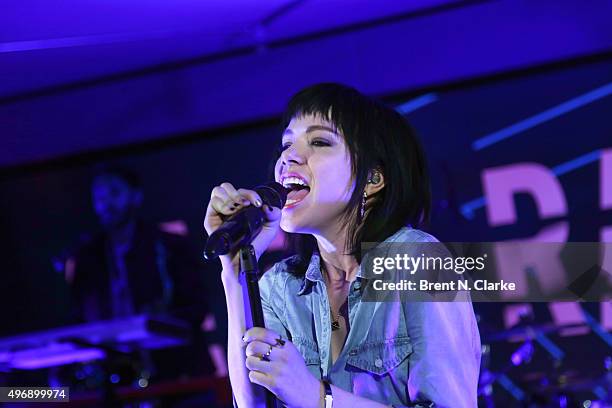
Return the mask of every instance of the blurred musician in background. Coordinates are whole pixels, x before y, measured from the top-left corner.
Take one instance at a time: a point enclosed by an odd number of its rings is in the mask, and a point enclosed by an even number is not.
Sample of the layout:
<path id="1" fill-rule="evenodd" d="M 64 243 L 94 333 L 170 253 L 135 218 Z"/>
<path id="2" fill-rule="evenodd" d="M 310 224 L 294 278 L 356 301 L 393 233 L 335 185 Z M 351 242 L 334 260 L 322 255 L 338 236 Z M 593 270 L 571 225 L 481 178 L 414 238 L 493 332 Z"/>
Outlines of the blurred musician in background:
<path id="1" fill-rule="evenodd" d="M 75 320 L 87 322 L 126 317 L 141 314 L 167 314 L 190 323 L 194 331 L 194 342 L 191 346 L 151 352 L 154 378 L 175 378 L 179 376 L 215 374 L 224 377 L 227 372 L 224 348 L 220 345 L 221 339 L 215 339 L 216 325 L 214 316 L 207 307 L 202 267 L 197 252 L 186 238 L 186 227 L 180 228 L 181 224 L 171 224 L 153 225 L 139 220 L 137 215 L 143 201 L 143 193 L 139 177 L 127 169 L 116 167 L 106 167 L 98 170 L 91 187 L 93 206 L 102 228 L 102 232 L 88 240 L 66 263 L 65 274 L 73 292 Z"/>

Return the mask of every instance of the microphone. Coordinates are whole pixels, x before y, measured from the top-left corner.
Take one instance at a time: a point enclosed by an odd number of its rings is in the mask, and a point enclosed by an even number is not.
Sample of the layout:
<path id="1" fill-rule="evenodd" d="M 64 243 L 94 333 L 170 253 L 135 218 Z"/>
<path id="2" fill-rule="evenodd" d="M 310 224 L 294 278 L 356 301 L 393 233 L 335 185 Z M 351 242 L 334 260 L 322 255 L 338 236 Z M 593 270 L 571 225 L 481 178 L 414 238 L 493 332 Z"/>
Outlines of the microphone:
<path id="1" fill-rule="evenodd" d="M 259 233 L 263 225 L 265 218 L 264 210 L 262 209 L 263 205 L 282 209 L 286 202 L 288 190 L 280 184 L 276 182 L 271 182 L 258 186 L 252 189 L 257 192 L 262 200 L 262 207 L 256 207 L 252 205 L 246 207 L 230 217 L 216 230 L 211 234 L 207 241 L 204 252 L 204 257 L 209 260 L 228 253 L 235 248 L 250 244 Z"/>

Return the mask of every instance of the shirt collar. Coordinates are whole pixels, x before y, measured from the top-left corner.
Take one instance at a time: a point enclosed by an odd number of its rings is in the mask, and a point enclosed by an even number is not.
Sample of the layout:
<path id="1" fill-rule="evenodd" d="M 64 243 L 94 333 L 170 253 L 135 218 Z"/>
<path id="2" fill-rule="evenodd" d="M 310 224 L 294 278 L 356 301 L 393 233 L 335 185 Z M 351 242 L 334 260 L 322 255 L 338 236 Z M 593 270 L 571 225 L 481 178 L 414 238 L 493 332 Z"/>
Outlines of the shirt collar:
<path id="1" fill-rule="evenodd" d="M 302 295 L 310 289 L 314 283 L 318 281 L 323 282 L 323 278 L 320 263 L 320 254 L 315 250 L 312 255 L 308 266 L 306 270 L 305 276 L 300 289 L 297 294 Z M 385 243 L 390 242 L 394 242 L 412 226 L 402 228 L 384 241 Z M 361 280 L 368 280 L 363 275 L 362 269 L 360 264 L 356 276 Z"/>
<path id="2" fill-rule="evenodd" d="M 315 282 L 319 281 L 323 281 L 322 274 L 320 266 L 320 256 L 317 252 L 313 252 L 308 266 L 305 273 L 301 288 L 297 294 L 301 295 L 307 292 L 312 286 Z"/>
<path id="3" fill-rule="evenodd" d="M 305 278 L 309 280 L 314 282 L 318 281 L 322 281 L 323 279 L 320 263 L 320 254 L 317 252 L 313 252 L 308 266 L 305 274 Z"/>
<path id="4" fill-rule="evenodd" d="M 320 254 L 317 252 L 313 252 L 308 266 L 300 289 L 297 294 L 302 295 L 308 291 L 316 282 L 323 282 L 323 279 L 321 267 L 320 261 L 321 262 Z M 361 266 L 359 266 L 356 277 L 361 280 L 361 279 L 365 280 L 362 274 Z"/>

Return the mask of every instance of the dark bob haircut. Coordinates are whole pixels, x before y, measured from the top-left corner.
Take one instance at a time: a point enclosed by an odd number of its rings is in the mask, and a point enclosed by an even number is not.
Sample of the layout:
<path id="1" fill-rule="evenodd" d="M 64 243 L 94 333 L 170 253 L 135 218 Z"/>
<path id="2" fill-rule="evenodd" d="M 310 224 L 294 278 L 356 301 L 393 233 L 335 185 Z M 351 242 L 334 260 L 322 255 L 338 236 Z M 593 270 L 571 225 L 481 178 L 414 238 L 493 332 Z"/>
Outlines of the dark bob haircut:
<path id="1" fill-rule="evenodd" d="M 431 205 L 431 196 L 427 166 L 423 150 L 413 129 L 404 117 L 393 109 L 347 86 L 334 83 L 320 83 L 306 88 L 294 95 L 289 102 L 283 117 L 282 125 L 285 129 L 293 118 L 312 115 L 331 123 L 343 136 L 349 152 L 355 188 L 343 215 L 348 237 L 345 253 L 353 255 L 361 262 L 361 242 L 381 242 L 406 225 L 417 227 L 428 219 Z M 298 244 L 298 255 L 293 273 L 302 274 L 316 246 L 313 236 L 292 233 L 292 241 Z M 367 204 L 368 213 L 363 223 L 359 216 L 362 197 L 369 175 L 375 169 L 383 173 L 385 185 Z"/>

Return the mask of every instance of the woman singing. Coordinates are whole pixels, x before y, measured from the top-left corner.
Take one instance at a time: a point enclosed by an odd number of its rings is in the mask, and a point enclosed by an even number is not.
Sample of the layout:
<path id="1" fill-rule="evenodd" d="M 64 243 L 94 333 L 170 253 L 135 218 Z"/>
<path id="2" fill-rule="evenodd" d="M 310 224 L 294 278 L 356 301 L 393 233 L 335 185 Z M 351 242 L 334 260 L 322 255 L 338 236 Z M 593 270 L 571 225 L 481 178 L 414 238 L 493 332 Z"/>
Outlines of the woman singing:
<path id="1" fill-rule="evenodd" d="M 302 240 L 299 254 L 274 265 L 259 281 L 266 328 L 245 329 L 243 298 L 238 278 L 239 264 L 237 254 L 222 257 L 222 277 L 228 309 L 228 346 L 230 378 L 237 406 L 241 408 L 262 406 L 264 398 L 257 384 L 267 388 L 289 407 L 456 407 L 475 407 L 480 358 L 480 342 L 471 302 L 366 302 L 361 299 L 365 278 L 360 267 L 362 242 L 438 242 L 434 237 L 415 228 L 428 214 L 431 201 L 424 154 L 412 129 L 400 114 L 348 87 L 336 84 L 320 84 L 302 90 L 292 98 L 286 111 L 280 153 L 275 165 L 275 180 L 292 190 L 282 211 L 264 206 L 268 221 L 253 243 L 257 256 L 264 252 L 280 228 Z M 210 235 L 226 218 L 247 205 L 262 206 L 261 198 L 254 191 L 236 188 L 229 182 L 213 188 L 205 219 L 205 228 Z"/>

